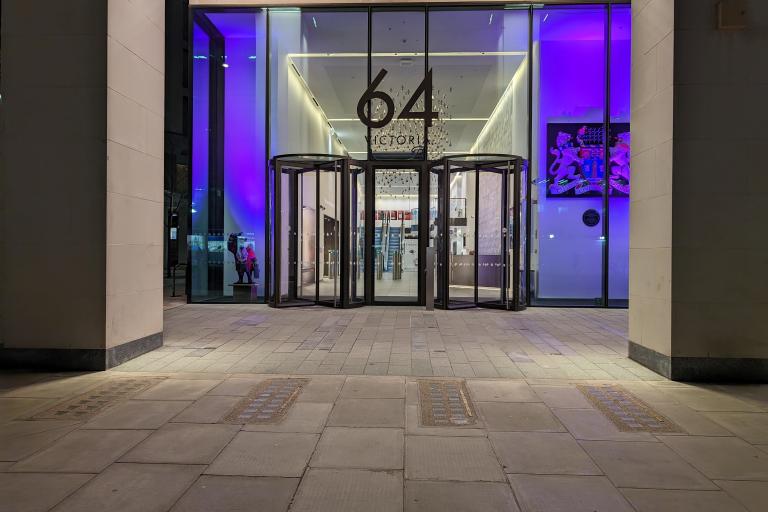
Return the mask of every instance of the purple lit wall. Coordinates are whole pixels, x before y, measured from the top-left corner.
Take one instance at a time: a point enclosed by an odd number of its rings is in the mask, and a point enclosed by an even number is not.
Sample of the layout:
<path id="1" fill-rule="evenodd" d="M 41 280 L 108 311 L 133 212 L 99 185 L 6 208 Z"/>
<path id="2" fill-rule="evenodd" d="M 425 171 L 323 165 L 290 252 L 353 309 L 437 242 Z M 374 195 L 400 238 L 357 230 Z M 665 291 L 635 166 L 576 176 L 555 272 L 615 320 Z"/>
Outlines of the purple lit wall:
<path id="1" fill-rule="evenodd" d="M 208 201 L 209 107 L 209 37 L 196 23 L 193 28 L 193 80 L 192 101 L 193 105 L 192 128 L 192 199 L 191 207 L 192 227 L 189 245 L 192 268 L 192 281 L 191 285 L 193 298 L 207 294 L 207 257 L 205 237 L 208 231 L 208 217 L 207 213 Z"/>
<path id="2" fill-rule="evenodd" d="M 242 233 L 245 243 L 252 243 L 261 269 L 258 281 L 258 294 L 263 295 L 265 251 L 266 177 L 266 161 L 264 132 L 265 80 L 264 72 L 265 36 L 261 13 L 209 13 L 208 17 L 224 37 L 224 51 L 226 58 L 224 85 L 224 217 L 225 238 L 231 233 Z M 237 279 L 232 253 L 224 254 L 224 272 L 225 294 L 230 295 L 233 291 L 228 285 Z"/>
<path id="3" fill-rule="evenodd" d="M 541 182 L 547 176 L 546 159 L 546 132 L 548 123 L 602 123 L 605 97 L 604 50 L 604 8 L 552 8 L 539 11 L 539 118 L 537 138 L 539 178 L 538 203 L 537 207 L 539 244 L 538 261 L 538 298 L 567 298 L 594 299 L 602 296 L 602 220 L 594 227 L 587 227 L 582 220 L 583 212 L 592 208 L 602 213 L 602 197 L 564 198 L 546 197 L 546 184 Z"/>

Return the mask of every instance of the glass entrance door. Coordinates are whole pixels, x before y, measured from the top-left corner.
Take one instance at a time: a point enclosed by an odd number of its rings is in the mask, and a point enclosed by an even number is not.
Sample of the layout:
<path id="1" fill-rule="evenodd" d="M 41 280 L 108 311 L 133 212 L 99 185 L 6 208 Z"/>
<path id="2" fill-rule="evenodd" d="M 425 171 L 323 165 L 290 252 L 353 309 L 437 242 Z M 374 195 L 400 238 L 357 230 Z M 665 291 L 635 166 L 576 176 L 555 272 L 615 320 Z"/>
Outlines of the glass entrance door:
<path id="1" fill-rule="evenodd" d="M 277 306 L 320 304 L 336 307 L 343 306 L 342 270 L 348 259 L 344 250 L 347 245 L 342 233 L 348 232 L 348 221 L 342 206 L 342 180 L 350 174 L 346 158 L 329 155 L 288 155 L 274 158 L 271 164 L 271 179 L 270 188 L 274 213 L 270 231 L 273 262 L 272 283 L 272 305 Z"/>
<path id="2" fill-rule="evenodd" d="M 438 271 L 439 296 L 444 307 L 451 308 L 478 306 L 512 309 L 522 309 L 520 272 L 511 270 L 525 266 L 520 258 L 520 248 L 525 233 L 521 216 L 525 200 L 520 183 L 523 159 L 509 155 L 467 155 L 444 159 L 430 171 L 440 175 L 440 211 L 447 211 L 445 216 L 438 215 L 438 233 L 445 233 L 440 253 L 444 271 Z"/>
<path id="3" fill-rule="evenodd" d="M 422 273 L 420 269 L 420 245 L 419 222 L 420 187 L 420 168 L 414 167 L 393 168 L 372 166 L 373 184 L 373 233 L 371 263 L 373 274 L 372 298 L 374 303 L 392 303 L 415 304 L 419 302 Z"/>

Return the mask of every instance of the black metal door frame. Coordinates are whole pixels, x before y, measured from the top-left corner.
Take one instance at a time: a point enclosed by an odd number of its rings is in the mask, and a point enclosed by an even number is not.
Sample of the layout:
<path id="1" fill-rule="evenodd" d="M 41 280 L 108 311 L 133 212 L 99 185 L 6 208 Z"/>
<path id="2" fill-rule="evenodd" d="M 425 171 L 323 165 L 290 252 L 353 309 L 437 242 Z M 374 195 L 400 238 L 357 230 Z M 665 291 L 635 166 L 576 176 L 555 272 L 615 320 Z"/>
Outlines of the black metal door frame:
<path id="1" fill-rule="evenodd" d="M 369 305 L 408 305 L 417 306 L 425 304 L 425 275 L 423 270 L 426 259 L 426 248 L 428 243 L 429 195 L 429 180 L 430 162 L 422 160 L 369 160 L 357 164 L 365 168 L 366 176 L 366 188 L 365 248 L 366 255 L 365 276 L 365 303 Z M 375 256 L 374 245 L 375 223 L 375 172 L 380 169 L 392 169 L 415 170 L 419 176 L 418 209 L 418 233 L 419 237 L 417 259 L 417 296 L 415 300 L 393 301 L 375 300 Z"/>

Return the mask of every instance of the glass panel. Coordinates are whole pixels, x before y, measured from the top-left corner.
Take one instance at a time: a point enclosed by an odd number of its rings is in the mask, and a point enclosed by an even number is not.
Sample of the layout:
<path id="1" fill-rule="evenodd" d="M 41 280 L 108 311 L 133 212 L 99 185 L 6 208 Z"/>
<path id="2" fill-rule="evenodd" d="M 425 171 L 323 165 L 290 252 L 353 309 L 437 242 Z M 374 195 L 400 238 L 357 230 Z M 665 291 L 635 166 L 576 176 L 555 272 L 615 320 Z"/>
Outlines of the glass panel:
<path id="1" fill-rule="evenodd" d="M 374 159 L 401 158 L 423 159 L 424 120 L 420 119 L 399 119 L 398 117 L 410 99 L 416 92 L 425 77 L 425 15 L 423 9 L 415 10 L 395 10 L 374 9 L 371 16 L 372 37 L 371 77 L 372 81 L 384 69 L 387 73 L 377 88 L 392 97 L 395 109 L 392 120 L 384 127 L 371 130 L 370 148 Z M 386 105 L 378 99 L 372 102 L 373 119 L 381 120 L 386 114 Z M 424 99 L 422 93 L 413 107 L 412 111 L 423 111 Z"/>
<path id="2" fill-rule="evenodd" d="M 340 236 L 341 212 L 340 208 L 341 188 L 340 172 L 332 171 L 319 172 L 320 186 L 320 191 L 318 207 L 321 217 L 319 225 L 320 229 L 319 265 L 321 270 L 319 277 L 319 299 L 338 303 L 340 295 Z"/>
<path id="3" fill-rule="evenodd" d="M 441 211 L 442 207 L 439 202 L 441 185 L 440 186 L 441 173 L 437 170 L 431 170 L 429 176 L 429 203 L 428 226 L 429 246 L 435 251 L 435 266 L 433 278 L 433 289 L 432 291 L 436 304 L 442 304 L 444 300 L 442 288 L 442 269 L 443 247 L 442 218 Z"/>
<path id="4" fill-rule="evenodd" d="M 208 165 L 209 156 L 210 70 L 210 37 L 196 21 L 193 26 L 193 79 L 192 102 L 193 106 L 192 129 L 192 187 L 191 210 L 192 226 L 189 243 L 191 266 L 191 301 L 207 300 L 208 296 Z"/>
<path id="5" fill-rule="evenodd" d="M 192 301 L 205 300 L 247 302 L 262 300 L 265 295 L 264 284 L 266 205 L 267 162 L 265 133 L 266 43 L 265 15 L 264 11 L 248 12 L 207 12 L 196 9 L 193 30 L 193 85 L 192 148 L 193 184 L 192 203 L 193 231 L 189 241 L 192 252 Z"/>
<path id="6" fill-rule="evenodd" d="M 531 171 L 537 185 L 533 189 L 532 231 L 535 235 L 531 258 L 536 302 L 541 304 L 552 303 L 600 305 L 602 300 L 603 244 L 602 234 L 604 165 L 603 126 L 605 91 L 605 7 L 545 7 L 534 12 L 534 93 L 533 142 L 534 152 Z"/>
<path id="7" fill-rule="evenodd" d="M 270 13 L 271 88 L 270 105 L 271 155 L 303 153 L 348 154 L 354 157 L 365 158 L 367 147 L 365 137 L 367 133 L 366 128 L 357 117 L 357 103 L 367 86 L 368 18 L 366 10 L 272 9 Z"/>
<path id="8" fill-rule="evenodd" d="M 365 228 L 365 173 L 363 169 L 353 168 L 350 175 L 351 184 L 350 189 L 352 195 L 350 199 L 350 259 L 351 264 L 350 283 L 351 288 L 350 299 L 353 303 L 363 301 L 365 297 Z"/>
<path id="9" fill-rule="evenodd" d="M 475 238 L 476 184 L 476 171 L 453 171 L 450 176 L 449 191 L 450 195 L 449 214 L 449 302 L 456 304 L 475 303 L 475 275 L 476 257 L 475 250 L 476 242 Z"/>
<path id="10" fill-rule="evenodd" d="M 479 174 L 479 188 L 477 196 L 478 206 L 478 219 L 477 223 L 478 243 L 478 302 L 500 303 L 502 299 L 503 281 L 503 274 L 505 270 L 505 253 L 503 235 L 505 216 L 502 203 L 503 186 L 503 176 L 501 172 L 484 171 Z"/>
<path id="11" fill-rule="evenodd" d="M 297 184 L 296 220 L 297 224 L 296 237 L 297 235 L 296 245 L 299 257 L 295 259 L 297 282 L 297 297 L 312 301 L 316 300 L 317 258 L 317 220 L 318 211 L 316 197 L 317 175 L 316 171 L 302 173 L 298 175 Z"/>
<path id="12" fill-rule="evenodd" d="M 631 7 L 627 5 L 611 6 L 611 39 L 610 92 L 611 130 L 609 180 L 609 199 L 610 221 L 609 226 L 608 291 L 609 305 L 620 306 L 627 306 L 629 282 L 628 270 L 629 250 L 630 154 L 631 154 L 630 119 L 631 33 Z"/>
<path id="13" fill-rule="evenodd" d="M 519 224 L 518 222 L 517 231 L 519 242 L 519 261 L 517 270 L 519 278 L 519 286 L 518 303 L 514 306 L 523 306 L 527 305 L 527 290 L 526 255 L 528 252 L 528 244 L 526 231 L 528 214 L 527 194 L 529 175 L 527 162 L 523 162 L 521 166 L 519 179 L 516 180 L 513 174 L 509 174 L 509 179 L 512 184 L 519 183 L 521 188 L 517 194 L 513 189 L 510 193 L 508 201 L 510 202 L 509 215 L 510 220 L 509 225 L 514 227 L 514 210 L 512 207 L 513 201 L 518 201 L 520 213 Z M 513 279 L 510 279 L 508 285 L 510 289 L 508 296 L 508 300 L 513 300 L 514 296 L 511 289 L 514 285 Z M 513 265 L 513 256 L 510 252 L 509 261 L 509 265 Z M 512 242 L 510 245 L 510 251 L 514 250 L 514 246 Z"/>
<path id="14" fill-rule="evenodd" d="M 375 169 L 375 224 L 374 229 L 375 289 L 375 300 L 386 301 L 416 301 L 418 297 L 418 246 L 419 242 L 418 221 L 419 172 L 413 169 Z"/>
<path id="15" fill-rule="evenodd" d="M 429 65 L 433 71 L 433 110 L 439 111 L 439 118 L 429 130 L 429 154 L 432 159 L 445 154 L 488 153 L 515 154 L 528 158 L 528 46 L 529 18 L 527 10 L 501 9 L 429 8 Z"/>

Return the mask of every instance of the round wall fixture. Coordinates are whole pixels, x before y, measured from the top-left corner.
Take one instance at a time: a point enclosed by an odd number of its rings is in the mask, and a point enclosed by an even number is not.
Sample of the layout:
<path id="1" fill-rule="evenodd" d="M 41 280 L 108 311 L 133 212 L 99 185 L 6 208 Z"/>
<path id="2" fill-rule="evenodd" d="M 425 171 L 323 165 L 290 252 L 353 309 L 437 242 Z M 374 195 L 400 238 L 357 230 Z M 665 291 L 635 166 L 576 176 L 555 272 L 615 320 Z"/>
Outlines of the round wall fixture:
<path id="1" fill-rule="evenodd" d="M 600 215 L 598 211 L 594 209 L 589 209 L 584 212 L 582 216 L 582 220 L 585 225 L 589 227 L 593 227 L 597 225 L 600 221 Z"/>

